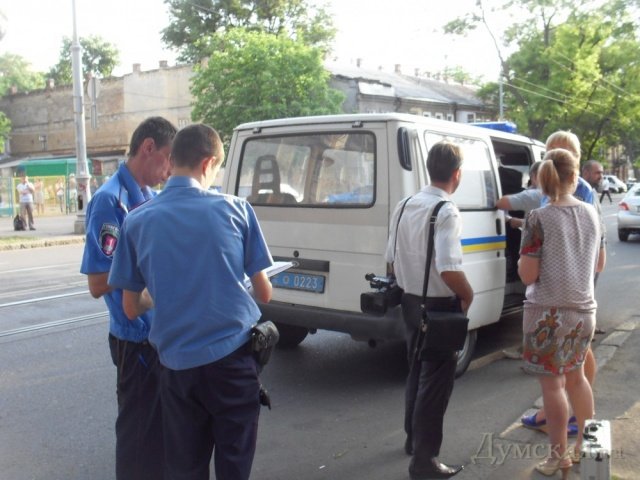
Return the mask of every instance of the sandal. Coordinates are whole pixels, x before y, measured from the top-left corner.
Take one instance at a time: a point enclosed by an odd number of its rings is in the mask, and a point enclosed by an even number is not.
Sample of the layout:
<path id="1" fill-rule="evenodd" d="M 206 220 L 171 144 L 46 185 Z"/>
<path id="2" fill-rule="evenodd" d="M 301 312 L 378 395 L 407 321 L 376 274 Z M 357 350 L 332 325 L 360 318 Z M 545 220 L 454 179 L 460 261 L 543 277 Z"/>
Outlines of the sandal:
<path id="1" fill-rule="evenodd" d="M 576 450 L 576 446 L 575 444 L 571 446 L 570 446 L 568 450 L 569 451 L 569 455 L 571 459 L 573 464 L 579 464 L 581 460 L 581 452 Z"/>
<path id="2" fill-rule="evenodd" d="M 538 421 L 537 418 L 537 412 L 532 415 L 521 417 L 521 422 L 523 426 L 529 428 L 542 431 L 542 427 L 546 426 L 546 419 Z"/>
<path id="3" fill-rule="evenodd" d="M 538 421 L 537 412 L 532 415 L 521 417 L 521 422 L 524 427 L 532 429 L 541 431 L 546 433 L 546 427 L 547 423 L 545 419 Z M 567 434 L 569 437 L 573 437 L 577 436 L 578 432 L 578 428 L 576 424 L 575 425 L 576 420 L 575 416 L 571 416 L 569 420 L 567 428 Z"/>

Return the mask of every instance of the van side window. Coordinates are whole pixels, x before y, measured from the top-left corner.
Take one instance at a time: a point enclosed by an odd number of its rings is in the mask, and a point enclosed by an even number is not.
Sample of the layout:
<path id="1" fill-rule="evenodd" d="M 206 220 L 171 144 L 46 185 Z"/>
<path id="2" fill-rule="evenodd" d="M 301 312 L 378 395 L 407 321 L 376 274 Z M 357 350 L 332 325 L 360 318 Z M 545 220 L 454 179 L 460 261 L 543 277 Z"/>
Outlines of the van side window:
<path id="1" fill-rule="evenodd" d="M 439 141 L 445 140 L 455 143 L 462 149 L 463 156 L 462 175 L 461 183 L 452 197 L 460 210 L 494 209 L 497 199 L 497 189 L 495 176 L 491 167 L 490 146 L 480 140 L 449 135 L 444 135 L 431 132 L 425 132 L 425 141 L 428 149 Z"/>
<path id="2" fill-rule="evenodd" d="M 359 131 L 342 133 L 338 132 L 283 136 L 250 138 L 243 146 L 240 163 L 240 172 L 235 194 L 248 200 L 252 205 L 334 207 L 362 207 L 371 206 L 374 200 L 375 158 L 375 137 L 371 133 Z"/>

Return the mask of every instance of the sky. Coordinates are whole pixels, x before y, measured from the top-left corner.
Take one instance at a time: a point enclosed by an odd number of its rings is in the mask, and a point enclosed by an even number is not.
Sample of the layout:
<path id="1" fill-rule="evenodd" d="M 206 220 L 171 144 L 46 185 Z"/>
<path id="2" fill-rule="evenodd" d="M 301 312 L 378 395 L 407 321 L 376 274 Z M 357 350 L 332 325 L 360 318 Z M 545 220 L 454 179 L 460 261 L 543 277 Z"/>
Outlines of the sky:
<path id="1" fill-rule="evenodd" d="M 369 0 L 324 0 L 338 30 L 331 58 L 337 63 L 355 65 L 358 58 L 364 68 L 393 71 L 396 64 L 401 65 L 403 73 L 413 74 L 416 69 L 433 72 L 458 65 L 474 76 L 481 76 L 488 81 L 497 78 L 499 66 L 495 49 L 486 30 L 479 30 L 468 37 L 457 37 L 442 34 L 442 25 L 473 7 L 475 0 L 394 0 L 385 2 Z M 120 51 L 120 63 L 113 73 L 117 76 L 132 72 L 133 63 L 140 63 L 143 71 L 157 68 L 160 60 L 167 60 L 170 66 L 175 64 L 176 53 L 163 47 L 160 31 L 168 24 L 167 8 L 162 0 L 75 0 L 77 36 L 99 35 L 105 40 L 116 45 Z M 73 37 L 73 0 L 0 0 L 0 10 L 6 18 L 0 20 L 6 35 L 0 42 L 0 54 L 11 53 L 21 55 L 38 71 L 48 71 L 58 60 L 63 37 Z"/>

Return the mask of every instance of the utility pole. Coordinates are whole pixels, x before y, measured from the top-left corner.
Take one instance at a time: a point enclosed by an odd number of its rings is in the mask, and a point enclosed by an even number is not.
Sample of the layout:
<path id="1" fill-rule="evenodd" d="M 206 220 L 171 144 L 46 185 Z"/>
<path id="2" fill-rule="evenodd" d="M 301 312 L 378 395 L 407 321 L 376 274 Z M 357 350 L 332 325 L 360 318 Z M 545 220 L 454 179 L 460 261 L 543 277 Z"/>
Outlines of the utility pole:
<path id="1" fill-rule="evenodd" d="M 504 119 L 504 115 L 503 94 L 503 76 L 502 72 L 500 72 L 499 79 L 499 121 L 503 121 Z"/>
<path id="2" fill-rule="evenodd" d="M 73 97 L 74 119 L 76 134 L 76 157 L 77 161 L 76 172 L 76 177 L 78 194 L 77 199 L 77 216 L 74 226 L 74 233 L 79 234 L 85 234 L 85 216 L 86 208 L 91 196 L 89 185 L 90 178 L 87 161 L 86 152 L 86 142 L 82 80 L 81 48 L 78 39 L 76 24 L 76 7 L 75 0 L 72 0 L 73 16 L 73 36 L 71 50 L 73 77 Z"/>

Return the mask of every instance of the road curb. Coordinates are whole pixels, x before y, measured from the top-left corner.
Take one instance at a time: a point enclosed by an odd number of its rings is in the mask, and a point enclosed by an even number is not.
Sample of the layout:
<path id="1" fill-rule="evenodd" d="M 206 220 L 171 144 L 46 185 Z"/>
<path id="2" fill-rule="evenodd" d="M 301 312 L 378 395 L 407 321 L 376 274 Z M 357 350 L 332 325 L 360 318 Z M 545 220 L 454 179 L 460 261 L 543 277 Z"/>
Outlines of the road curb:
<path id="1" fill-rule="evenodd" d="M 84 243 L 85 239 L 84 235 L 73 235 L 73 236 L 42 238 L 26 239 L 18 240 L 14 243 L 4 244 L 0 244 L 0 251 L 6 251 L 45 247 L 78 244 Z"/>

